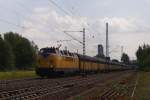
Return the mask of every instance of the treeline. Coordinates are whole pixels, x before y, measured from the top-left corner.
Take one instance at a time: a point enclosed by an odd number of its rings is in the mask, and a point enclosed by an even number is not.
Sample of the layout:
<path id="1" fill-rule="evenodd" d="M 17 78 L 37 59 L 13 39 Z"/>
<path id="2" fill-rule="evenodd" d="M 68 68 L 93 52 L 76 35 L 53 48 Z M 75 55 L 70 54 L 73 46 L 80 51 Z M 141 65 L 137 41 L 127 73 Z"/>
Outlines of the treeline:
<path id="1" fill-rule="evenodd" d="M 19 69 L 19 70 L 26 69 L 32 69 L 36 64 L 36 53 L 38 49 L 36 45 L 32 42 L 31 42 L 27 39 L 21 36 L 16 33 L 10 32 L 6 33 L 2 34 L 4 35 L 0 35 L 0 70 L 2 71 L 6 70 L 10 70 Z"/>
<path id="2" fill-rule="evenodd" d="M 123 53 L 121 57 L 121 62 L 125 63 L 126 64 L 132 63 L 130 61 L 129 55 L 128 57 L 128 54 L 124 53 Z"/>
<path id="3" fill-rule="evenodd" d="M 145 44 L 143 46 L 139 46 L 139 47 L 136 53 L 137 59 L 139 65 L 139 69 L 142 70 L 146 71 L 150 71 L 150 46 Z"/>

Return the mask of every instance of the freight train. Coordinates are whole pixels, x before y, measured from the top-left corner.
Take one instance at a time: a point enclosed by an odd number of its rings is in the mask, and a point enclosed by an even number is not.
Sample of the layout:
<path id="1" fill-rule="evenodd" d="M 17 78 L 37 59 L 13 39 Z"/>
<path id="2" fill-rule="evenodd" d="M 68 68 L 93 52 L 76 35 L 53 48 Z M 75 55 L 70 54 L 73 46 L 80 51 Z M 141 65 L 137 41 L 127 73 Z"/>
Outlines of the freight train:
<path id="1" fill-rule="evenodd" d="M 80 73 L 85 72 L 83 73 L 98 72 L 106 72 L 110 71 L 125 70 L 130 69 L 132 68 L 128 65 L 127 65 L 120 63 L 110 61 L 110 60 L 99 58 L 87 56 L 84 56 L 80 54 L 74 53 L 72 53 L 66 50 L 59 50 L 58 48 L 50 47 L 45 47 L 47 48 L 42 48 L 38 53 L 38 66 L 36 68 L 36 74 L 42 77 L 46 76 L 50 76 L 59 74 L 74 73 Z"/>

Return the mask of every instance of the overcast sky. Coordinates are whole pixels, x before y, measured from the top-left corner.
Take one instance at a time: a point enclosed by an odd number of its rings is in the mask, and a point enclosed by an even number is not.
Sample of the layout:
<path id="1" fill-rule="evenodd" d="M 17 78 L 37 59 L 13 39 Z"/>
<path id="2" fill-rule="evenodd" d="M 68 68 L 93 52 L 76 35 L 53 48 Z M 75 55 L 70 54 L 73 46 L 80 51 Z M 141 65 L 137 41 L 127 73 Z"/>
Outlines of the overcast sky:
<path id="1" fill-rule="evenodd" d="M 103 44 L 105 49 L 105 23 L 108 22 L 109 24 L 109 37 L 110 57 L 120 59 L 121 51 L 121 46 L 124 47 L 123 51 L 127 53 L 131 58 L 131 59 L 135 58 L 135 53 L 139 45 L 146 43 L 146 44 L 150 44 L 150 10 L 149 12 L 150 6 L 150 0 L 54 0 L 55 4 L 51 2 L 52 0 L 0 0 L 0 8 L 1 6 L 0 13 L 1 13 L 0 18 L 0 30 L 1 34 L 4 32 L 12 31 L 17 32 L 22 35 L 35 42 L 40 48 L 48 46 L 56 46 L 60 43 L 57 43 L 58 40 L 71 40 L 71 38 L 62 32 L 65 31 L 80 31 L 84 26 L 86 30 L 86 47 L 87 55 L 93 56 L 97 54 L 97 44 Z M 73 41 L 65 42 L 61 43 L 63 50 L 66 45 L 69 50 L 74 52 L 78 49 L 81 54 L 82 52 L 82 46 L 77 42 L 72 40 Z M 73 36 L 82 41 L 82 33 L 68 33 Z"/>

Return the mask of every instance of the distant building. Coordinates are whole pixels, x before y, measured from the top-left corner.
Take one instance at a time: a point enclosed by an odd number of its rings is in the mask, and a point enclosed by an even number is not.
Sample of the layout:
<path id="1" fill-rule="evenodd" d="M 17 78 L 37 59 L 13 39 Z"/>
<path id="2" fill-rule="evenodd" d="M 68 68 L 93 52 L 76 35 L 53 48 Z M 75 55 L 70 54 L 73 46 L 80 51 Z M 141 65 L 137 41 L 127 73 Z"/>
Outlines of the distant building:
<path id="1" fill-rule="evenodd" d="M 96 57 L 104 58 L 103 45 L 99 44 L 98 47 L 98 55 L 97 53 Z"/>
<path id="2" fill-rule="evenodd" d="M 104 55 L 103 52 L 103 46 L 102 45 L 98 45 L 98 54 L 99 56 Z"/>

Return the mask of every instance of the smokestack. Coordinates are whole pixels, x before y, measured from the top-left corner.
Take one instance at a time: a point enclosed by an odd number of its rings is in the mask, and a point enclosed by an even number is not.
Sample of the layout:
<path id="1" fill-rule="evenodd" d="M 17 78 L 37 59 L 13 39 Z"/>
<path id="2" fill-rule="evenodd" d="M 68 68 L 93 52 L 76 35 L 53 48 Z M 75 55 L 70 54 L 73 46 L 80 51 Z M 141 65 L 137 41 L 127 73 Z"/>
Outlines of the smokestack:
<path id="1" fill-rule="evenodd" d="M 106 23 L 106 57 L 109 57 L 109 47 L 108 34 L 108 23 Z"/>

